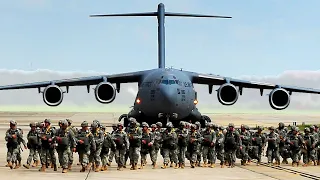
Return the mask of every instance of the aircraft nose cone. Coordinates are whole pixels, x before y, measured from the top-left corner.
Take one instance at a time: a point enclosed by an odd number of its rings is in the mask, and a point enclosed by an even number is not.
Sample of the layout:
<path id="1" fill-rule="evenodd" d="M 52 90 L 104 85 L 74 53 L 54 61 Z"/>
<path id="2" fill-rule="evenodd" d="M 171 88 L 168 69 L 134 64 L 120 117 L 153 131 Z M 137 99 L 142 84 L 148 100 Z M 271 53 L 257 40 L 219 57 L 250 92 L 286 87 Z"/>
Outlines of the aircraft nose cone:
<path id="1" fill-rule="evenodd" d="M 169 85 L 165 85 L 160 87 L 160 91 L 162 95 L 163 105 L 168 107 L 169 108 L 173 106 L 175 106 L 176 100 L 175 102 L 176 98 L 176 89 L 168 86 Z"/>

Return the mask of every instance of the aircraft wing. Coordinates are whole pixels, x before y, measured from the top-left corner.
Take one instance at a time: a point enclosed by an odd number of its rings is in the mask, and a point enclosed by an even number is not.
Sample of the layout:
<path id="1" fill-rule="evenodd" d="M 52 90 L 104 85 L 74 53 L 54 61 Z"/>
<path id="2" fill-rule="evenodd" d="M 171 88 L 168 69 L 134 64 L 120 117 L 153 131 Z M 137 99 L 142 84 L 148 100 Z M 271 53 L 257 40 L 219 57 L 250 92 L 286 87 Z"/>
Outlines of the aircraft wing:
<path id="1" fill-rule="evenodd" d="M 142 77 L 150 70 L 146 70 L 148 71 L 141 71 L 125 73 L 109 75 L 93 76 L 68 79 L 57 80 L 29 83 L 19 84 L 0 86 L 0 90 L 24 89 L 37 88 L 45 87 L 49 85 L 54 84 L 58 86 L 78 86 L 95 85 L 106 80 L 111 83 L 128 83 L 139 82 Z"/>
<path id="2" fill-rule="evenodd" d="M 261 89 L 274 89 L 278 87 L 280 87 L 287 90 L 287 91 L 291 93 L 294 92 L 305 93 L 320 94 L 320 89 L 316 89 L 299 87 L 283 85 L 268 83 L 252 81 L 243 80 L 226 77 L 216 75 L 208 74 L 204 74 L 192 72 L 188 72 L 190 75 L 193 83 L 198 84 L 217 85 L 221 85 L 227 82 L 229 82 L 234 85 L 237 86 L 244 88 Z"/>

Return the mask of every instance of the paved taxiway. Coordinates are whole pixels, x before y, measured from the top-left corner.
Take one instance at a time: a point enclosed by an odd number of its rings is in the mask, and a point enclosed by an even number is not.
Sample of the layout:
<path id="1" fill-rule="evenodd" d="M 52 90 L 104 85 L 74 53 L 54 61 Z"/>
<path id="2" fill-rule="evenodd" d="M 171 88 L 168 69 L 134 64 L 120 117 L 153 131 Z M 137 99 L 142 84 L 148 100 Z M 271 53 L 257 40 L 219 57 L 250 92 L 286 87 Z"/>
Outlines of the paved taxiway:
<path id="1" fill-rule="evenodd" d="M 117 122 L 118 113 L 28 113 L 12 113 L 0 112 L 0 134 L 3 134 L 3 138 L 0 139 L 1 146 L 0 151 L 0 162 L 2 165 L 0 168 L 0 173 L 4 179 L 30 180 L 41 176 L 47 180 L 55 179 L 64 180 L 81 179 L 85 180 L 88 174 L 88 180 L 93 179 L 97 180 L 106 178 L 111 179 L 131 179 L 148 180 L 153 179 L 157 180 L 172 179 L 182 179 L 186 180 L 191 179 L 219 179 L 238 180 L 259 179 L 263 180 L 274 179 L 288 179 L 292 180 L 301 179 L 306 179 L 297 174 L 293 174 L 262 166 L 257 167 L 254 163 L 245 167 L 225 168 L 221 169 L 218 164 L 216 168 L 199 168 L 191 169 L 188 163 L 186 169 L 177 169 L 169 168 L 164 170 L 159 167 L 155 170 L 151 169 L 150 164 L 150 159 L 145 169 L 141 170 L 133 171 L 126 169 L 120 172 L 116 170 L 116 166 L 114 162 L 107 172 L 93 172 L 79 173 L 80 166 L 74 165 L 72 171 L 66 174 L 62 174 L 60 169 L 56 172 L 49 168 L 46 173 L 40 173 L 37 168 L 26 169 L 22 167 L 16 170 L 11 170 L 4 166 L 6 163 L 6 151 L 4 137 L 5 131 L 8 127 L 9 120 L 14 119 L 20 124 L 28 125 L 30 121 L 39 121 L 48 118 L 52 119 L 55 125 L 59 119 L 69 118 L 73 120 L 76 126 L 80 124 L 83 120 L 92 121 L 93 119 L 97 119 L 101 120 L 103 124 Z M 279 121 L 280 120 L 268 121 L 268 119 L 280 118 L 291 120 L 293 118 L 280 116 L 279 117 L 264 115 L 237 114 L 229 115 L 219 114 L 211 118 L 216 119 L 216 123 L 223 125 L 233 122 L 237 125 L 244 123 L 251 125 L 259 124 L 276 126 Z M 293 168 L 289 165 L 283 165 L 284 167 L 297 170 L 320 176 L 319 170 L 319 166 L 315 167 L 303 167 Z M 22 154 L 23 158 L 23 163 L 25 163 L 28 155 L 28 150 L 24 150 Z M 26 134 L 28 130 L 28 126 L 24 126 L 23 129 Z M 158 164 L 161 165 L 162 157 L 159 157 Z M 77 154 L 75 154 L 75 163 L 78 162 Z M 304 122 L 308 122 L 308 119 L 304 118 Z M 258 122 L 254 120 L 258 118 Z M 237 166 L 241 163 L 237 162 Z"/>

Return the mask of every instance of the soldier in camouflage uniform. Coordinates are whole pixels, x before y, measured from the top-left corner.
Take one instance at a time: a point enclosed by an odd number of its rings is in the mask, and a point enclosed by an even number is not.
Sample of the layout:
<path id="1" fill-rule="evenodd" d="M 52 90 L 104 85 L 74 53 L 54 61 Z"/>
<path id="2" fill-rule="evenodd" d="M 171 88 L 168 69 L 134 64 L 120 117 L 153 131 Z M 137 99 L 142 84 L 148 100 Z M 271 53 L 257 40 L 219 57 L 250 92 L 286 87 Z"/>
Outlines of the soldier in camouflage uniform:
<path id="1" fill-rule="evenodd" d="M 280 165 L 280 161 L 279 146 L 280 140 L 279 135 L 275 132 L 275 128 L 272 126 L 270 128 L 269 126 L 269 131 L 270 131 L 266 138 L 267 143 L 268 141 L 267 152 L 268 164 L 271 166 L 274 158 L 276 160 L 275 165 Z"/>
<path id="2" fill-rule="evenodd" d="M 54 171 L 57 171 L 56 159 L 55 150 L 55 145 L 53 141 L 53 140 L 55 136 L 56 132 L 55 128 L 51 126 L 51 122 L 49 119 L 45 119 L 44 124 L 44 126 L 39 134 L 41 138 L 41 143 L 40 158 L 42 166 L 39 170 L 44 172 L 50 163 L 52 163 L 54 167 Z"/>
<path id="3" fill-rule="evenodd" d="M 166 124 L 167 129 L 162 133 L 162 137 L 163 143 L 162 141 L 163 155 L 163 160 L 164 160 L 163 164 L 162 169 L 166 169 L 170 160 L 170 156 L 171 158 L 171 159 L 175 164 L 175 168 L 178 168 L 177 157 L 176 148 L 177 150 L 177 135 L 173 127 L 173 124 L 170 122 Z"/>
<path id="4" fill-rule="evenodd" d="M 29 155 L 27 161 L 27 163 L 23 165 L 25 168 L 29 169 L 31 164 L 32 159 L 34 162 L 32 165 L 32 167 L 35 167 L 39 165 L 40 163 L 40 162 L 38 158 L 38 151 L 40 143 L 40 138 L 37 131 L 36 127 L 36 123 L 30 123 L 30 128 L 31 128 L 27 135 L 28 142 L 27 144 L 29 151 Z"/>
<path id="5" fill-rule="evenodd" d="M 129 155 L 131 168 L 129 169 L 133 170 L 137 170 L 138 169 L 137 164 L 139 159 L 141 146 L 142 131 L 141 130 L 138 126 L 137 128 L 137 123 L 135 119 L 132 118 L 132 122 L 130 124 L 128 131 L 129 145 L 130 143 L 129 150 Z"/>
<path id="6" fill-rule="evenodd" d="M 317 141 L 313 135 L 311 134 L 310 133 L 310 129 L 305 127 L 303 136 L 304 142 L 304 143 L 302 147 L 302 152 L 304 165 L 303 165 L 304 167 L 308 166 L 310 160 L 311 161 L 312 161 L 316 167 L 317 164 L 316 159 L 316 152 L 315 147 L 317 143 Z"/>
<path id="7" fill-rule="evenodd" d="M 182 122 L 181 120 L 179 128 L 176 131 L 178 138 L 177 150 L 179 165 L 182 169 L 185 167 L 185 160 L 186 156 L 185 154 L 187 150 L 188 142 L 188 132 L 185 127 L 185 122 Z"/>
<path id="8" fill-rule="evenodd" d="M 315 146 L 315 157 L 318 165 L 318 153 L 317 152 L 318 148 L 317 147 L 319 143 L 319 138 L 318 134 L 315 129 L 316 129 L 314 125 L 313 125 L 309 127 L 310 131 L 310 133 L 314 138 L 317 142 Z"/>
<path id="9" fill-rule="evenodd" d="M 101 171 L 101 164 L 102 166 L 101 160 L 100 153 L 101 155 L 102 145 L 104 141 L 104 135 L 102 131 L 100 129 L 100 125 L 98 121 L 94 121 L 91 125 L 91 132 L 93 135 L 95 140 L 96 148 L 95 150 L 91 149 L 92 151 L 89 157 L 89 162 L 92 162 L 93 170 L 94 168 L 96 173 L 97 172 Z"/>
<path id="10" fill-rule="evenodd" d="M 117 129 L 117 130 L 112 136 L 112 138 L 116 145 L 115 155 L 116 161 L 118 165 L 118 166 L 117 170 L 121 171 L 124 165 L 125 159 L 125 154 L 126 152 L 129 148 L 129 143 L 128 136 L 124 130 L 123 132 L 123 125 L 120 123 L 119 122 Z"/>
<path id="11" fill-rule="evenodd" d="M 217 158 L 218 159 L 220 160 L 220 164 L 221 168 L 224 168 L 225 159 L 224 158 L 225 151 L 224 150 L 224 136 L 223 132 L 224 128 L 223 126 L 220 126 L 218 130 L 218 132 L 216 132 L 216 148 L 215 146 Z"/>
<path id="12" fill-rule="evenodd" d="M 288 142 L 290 146 L 290 153 L 292 161 L 292 166 L 294 167 L 299 166 L 300 162 L 301 154 L 301 148 L 304 143 L 304 142 L 303 138 L 299 134 L 299 129 L 300 128 L 296 127 L 292 130 L 292 133 L 288 138 L 287 144 Z"/>
<path id="13" fill-rule="evenodd" d="M 197 126 L 195 125 L 191 125 L 191 130 L 189 134 L 188 135 L 188 141 L 189 139 L 188 146 L 189 147 L 188 149 L 190 156 L 190 160 L 191 168 L 195 168 L 196 166 L 197 159 L 199 152 L 199 144 L 202 142 L 201 135 L 196 129 L 197 129 Z"/>
<path id="14" fill-rule="evenodd" d="M 313 125 L 314 127 L 314 133 L 313 133 L 316 139 L 318 139 L 318 142 L 316 146 L 317 165 L 320 165 L 320 132 L 318 126 L 319 125 Z M 311 128 L 310 131 L 312 131 Z"/>
<path id="15" fill-rule="evenodd" d="M 62 126 L 56 132 L 56 134 L 54 140 L 58 145 L 57 148 L 58 158 L 60 163 L 61 161 L 62 173 L 67 173 L 70 168 L 70 163 L 69 161 L 70 153 L 75 152 L 76 150 L 76 141 L 74 133 L 69 129 L 66 127 L 68 127 L 68 123 L 65 119 L 63 122 L 62 120 Z M 72 148 L 72 152 L 71 151 Z"/>
<path id="16" fill-rule="evenodd" d="M 216 157 L 215 144 L 216 146 L 216 133 L 212 128 L 213 125 L 210 123 L 208 123 L 207 122 L 205 131 L 202 132 L 203 141 L 202 142 L 202 147 L 203 147 L 202 151 L 203 163 L 204 161 L 203 167 L 207 167 L 208 165 L 212 168 L 215 167 Z M 209 163 L 207 165 L 207 161 L 208 159 Z"/>
<path id="17" fill-rule="evenodd" d="M 9 128 L 6 132 L 5 139 L 7 143 L 7 160 L 8 164 L 7 166 L 11 168 L 15 168 L 15 169 L 19 168 L 18 159 L 17 161 L 17 156 L 20 151 L 20 142 L 22 142 L 24 146 L 25 149 L 27 149 L 26 143 L 25 142 L 23 138 L 23 134 L 21 132 L 17 127 L 17 123 L 15 121 L 11 120 L 10 123 L 10 130 Z M 15 167 L 14 165 L 15 163 Z"/>
<path id="18" fill-rule="evenodd" d="M 140 153 L 141 157 L 141 163 L 140 170 L 141 168 L 142 170 L 146 163 L 146 159 L 148 153 L 149 154 L 151 159 L 153 168 L 155 168 L 156 162 L 155 156 L 154 145 L 154 134 L 148 130 L 149 126 L 147 123 L 143 122 L 142 125 L 142 132 L 141 145 L 141 149 Z"/>
<path id="19" fill-rule="evenodd" d="M 108 164 L 106 165 L 111 166 L 112 161 L 113 161 L 115 150 L 115 148 L 113 152 L 112 148 L 109 154 L 108 163 Z M 116 133 L 117 129 L 117 124 L 113 124 L 112 126 L 112 130 L 110 134 L 112 136 L 115 131 Z"/>
<path id="20" fill-rule="evenodd" d="M 71 130 L 76 137 L 77 130 L 78 131 L 76 127 L 72 125 L 72 120 L 70 119 L 66 119 L 66 120 L 68 123 L 68 130 Z M 69 155 L 69 170 L 71 170 L 71 167 L 73 163 L 73 153 L 71 148 L 70 151 L 71 153 Z"/>
<path id="21" fill-rule="evenodd" d="M 279 126 L 275 131 L 279 136 L 280 140 L 279 147 L 279 152 L 281 156 L 283 159 L 282 163 L 284 164 L 288 164 L 287 158 L 291 157 L 290 156 L 290 154 L 288 152 L 287 147 L 285 143 L 287 135 L 287 132 L 286 132 L 284 123 L 280 122 L 279 125 Z"/>
<path id="22" fill-rule="evenodd" d="M 89 162 L 90 150 L 91 149 L 96 149 L 96 146 L 93 135 L 89 129 L 89 125 L 87 121 L 85 121 L 81 123 L 81 125 L 82 129 L 78 130 L 76 137 L 77 142 L 77 146 L 76 149 L 78 153 L 79 157 L 79 161 L 82 166 L 80 172 L 85 172 L 85 171 L 88 167 Z"/>
<path id="23" fill-rule="evenodd" d="M 201 143 L 198 143 L 198 152 L 197 157 L 196 166 L 201 167 L 202 151 L 203 148 Z M 198 121 L 196 122 L 195 123 L 196 127 L 196 131 L 201 135 L 203 130 L 201 127 L 201 123 Z"/>
<path id="24" fill-rule="evenodd" d="M 157 126 L 156 124 L 152 124 L 151 127 L 151 131 L 153 134 L 154 138 L 154 142 L 153 146 L 154 150 L 154 154 L 151 156 L 154 156 L 150 159 L 154 159 L 154 163 L 155 162 L 153 166 L 154 170 L 156 168 L 156 164 L 158 155 L 161 145 L 161 134 L 158 130 L 157 132 Z"/>
<path id="25" fill-rule="evenodd" d="M 161 136 L 160 140 L 161 138 L 160 145 L 160 154 L 163 158 L 163 154 L 162 141 L 162 134 L 164 131 L 163 127 L 162 129 L 163 125 L 161 122 L 157 122 L 156 124 L 157 128 L 156 130 Z"/>
<path id="26" fill-rule="evenodd" d="M 260 165 L 261 161 L 262 152 L 264 151 L 264 148 L 266 144 L 266 138 L 264 134 L 262 132 L 263 128 L 262 126 L 258 126 L 258 130 L 252 136 L 252 142 L 253 154 L 252 158 L 257 159 L 257 165 Z"/>
<path id="27" fill-rule="evenodd" d="M 250 132 L 248 132 L 245 125 L 241 125 L 240 136 L 242 143 L 242 149 L 240 150 L 241 158 L 241 165 L 247 165 L 249 158 L 249 148 L 251 145 L 251 136 Z"/>
<path id="28" fill-rule="evenodd" d="M 102 145 L 102 147 L 101 154 L 100 154 L 102 162 L 102 166 L 101 171 L 103 171 L 107 170 L 108 156 L 111 148 L 111 151 L 115 151 L 115 147 L 116 145 L 114 141 L 112 139 L 111 134 L 106 131 L 104 126 L 102 126 L 102 130 L 104 134 L 104 141 Z"/>
<path id="29" fill-rule="evenodd" d="M 229 123 L 227 133 L 226 131 L 224 144 L 225 148 L 226 159 L 228 162 L 228 164 L 232 169 L 235 165 L 236 157 L 236 153 L 237 147 L 240 147 L 240 151 L 242 148 L 242 142 L 240 137 L 239 132 L 234 129 L 234 125 L 233 123 Z"/>

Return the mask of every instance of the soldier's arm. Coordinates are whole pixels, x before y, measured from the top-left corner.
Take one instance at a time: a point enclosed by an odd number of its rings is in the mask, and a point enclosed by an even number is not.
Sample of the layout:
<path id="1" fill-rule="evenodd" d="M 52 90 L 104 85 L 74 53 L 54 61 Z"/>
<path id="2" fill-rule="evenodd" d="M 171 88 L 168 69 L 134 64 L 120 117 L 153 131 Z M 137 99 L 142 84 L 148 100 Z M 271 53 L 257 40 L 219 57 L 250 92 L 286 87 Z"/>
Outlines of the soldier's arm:
<path id="1" fill-rule="evenodd" d="M 236 141 L 238 142 L 239 146 L 242 146 L 242 141 L 240 137 L 240 135 L 237 131 L 235 134 Z"/>
<path id="2" fill-rule="evenodd" d="M 153 144 L 154 144 L 155 138 L 155 134 L 151 132 L 150 135 L 150 140 L 152 141 L 149 141 Z"/>
<path id="3" fill-rule="evenodd" d="M 182 137 L 185 138 L 188 136 L 188 132 L 185 130 L 183 130 L 181 134 Z"/>
<path id="4" fill-rule="evenodd" d="M 133 139 L 141 139 L 142 137 L 142 132 L 140 128 L 138 128 L 137 132 L 133 137 Z"/>
<path id="5" fill-rule="evenodd" d="M 26 143 L 24 139 L 23 140 L 23 135 L 20 130 L 19 132 L 18 130 L 18 134 L 17 135 L 22 144 L 26 147 Z"/>
<path id="6" fill-rule="evenodd" d="M 71 146 L 72 148 L 76 148 L 77 144 L 77 140 L 74 133 L 71 131 L 69 131 L 69 137 L 71 141 Z"/>
<path id="7" fill-rule="evenodd" d="M 6 131 L 5 140 L 7 141 L 12 138 L 12 135 L 10 134 L 10 130 L 8 130 Z"/>
<path id="8" fill-rule="evenodd" d="M 104 134 L 103 133 L 99 133 L 99 137 L 100 138 L 96 139 L 96 143 L 99 144 L 103 143 L 104 139 Z"/>
<path id="9" fill-rule="evenodd" d="M 129 149 L 129 144 L 130 146 L 129 141 L 127 134 L 125 132 L 124 137 L 124 139 L 126 147 L 126 149 Z"/>
<path id="10" fill-rule="evenodd" d="M 217 141 L 216 134 L 214 133 L 212 133 L 212 143 L 215 143 Z"/>

